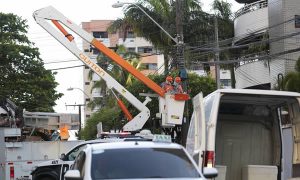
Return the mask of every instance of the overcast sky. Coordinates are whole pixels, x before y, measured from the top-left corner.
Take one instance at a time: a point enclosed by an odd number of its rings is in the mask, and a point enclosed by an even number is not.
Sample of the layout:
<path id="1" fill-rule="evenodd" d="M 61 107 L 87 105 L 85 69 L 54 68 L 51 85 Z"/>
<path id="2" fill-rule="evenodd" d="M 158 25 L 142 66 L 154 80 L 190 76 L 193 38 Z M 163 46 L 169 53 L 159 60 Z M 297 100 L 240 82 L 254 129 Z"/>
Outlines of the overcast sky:
<path id="1" fill-rule="evenodd" d="M 68 18 L 79 25 L 81 22 L 99 19 L 104 20 L 113 20 L 122 17 L 122 8 L 116 9 L 111 7 L 113 3 L 117 3 L 117 0 L 83 0 L 79 1 L 65 0 L 0 0 L 0 12 L 7 13 L 13 13 L 25 19 L 27 19 L 29 27 L 28 35 L 31 41 L 33 41 L 38 48 L 41 54 L 41 58 L 44 60 L 46 69 L 54 69 L 79 65 L 82 65 L 81 61 L 74 61 L 63 63 L 54 63 L 52 62 L 71 60 L 76 60 L 76 57 L 73 55 L 38 25 L 37 25 L 32 17 L 34 11 L 47 6 L 53 6 Z M 74 87 L 83 89 L 83 81 L 82 74 L 83 76 L 82 68 L 73 68 L 71 69 L 57 70 L 56 80 L 59 84 L 57 90 L 65 95 L 55 103 L 58 105 L 54 108 L 56 112 L 77 113 L 79 110 L 71 107 L 66 108 L 65 104 L 83 104 L 83 94 L 80 90 L 67 91 L 67 87 Z M 210 6 L 213 0 L 202 0 L 203 9 L 208 12 L 211 8 Z M 242 6 L 233 0 L 226 0 L 233 5 L 232 8 L 234 12 Z M 81 41 L 76 42 L 80 45 Z M 128 2 L 133 2 L 132 0 Z"/>

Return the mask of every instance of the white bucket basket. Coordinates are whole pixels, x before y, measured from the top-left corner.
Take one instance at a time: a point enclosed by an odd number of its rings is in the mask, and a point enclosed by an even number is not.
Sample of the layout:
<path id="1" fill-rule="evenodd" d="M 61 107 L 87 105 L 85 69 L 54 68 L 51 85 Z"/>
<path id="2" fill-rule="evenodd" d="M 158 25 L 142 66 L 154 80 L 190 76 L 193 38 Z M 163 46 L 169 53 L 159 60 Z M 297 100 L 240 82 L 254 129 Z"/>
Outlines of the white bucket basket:
<path id="1" fill-rule="evenodd" d="M 167 94 L 166 93 L 165 98 L 159 98 L 159 109 L 161 114 L 162 122 L 162 126 L 165 127 L 171 127 L 177 125 L 181 125 L 182 123 L 183 115 L 185 104 L 185 99 L 181 99 L 183 100 L 177 98 L 178 95 L 171 94 Z"/>

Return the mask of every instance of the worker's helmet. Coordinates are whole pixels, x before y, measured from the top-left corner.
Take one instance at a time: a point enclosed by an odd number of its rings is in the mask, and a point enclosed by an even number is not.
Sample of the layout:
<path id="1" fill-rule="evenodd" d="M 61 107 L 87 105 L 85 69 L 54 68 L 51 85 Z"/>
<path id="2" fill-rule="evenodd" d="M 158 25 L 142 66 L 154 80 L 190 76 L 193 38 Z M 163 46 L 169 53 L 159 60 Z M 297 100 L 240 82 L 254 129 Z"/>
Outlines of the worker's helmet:
<path id="1" fill-rule="evenodd" d="M 175 81 L 176 83 L 180 83 L 181 82 L 181 78 L 179 77 L 175 77 Z"/>
<path id="2" fill-rule="evenodd" d="M 171 76 L 167 76 L 166 79 L 166 81 L 171 82 L 173 81 L 173 78 Z"/>

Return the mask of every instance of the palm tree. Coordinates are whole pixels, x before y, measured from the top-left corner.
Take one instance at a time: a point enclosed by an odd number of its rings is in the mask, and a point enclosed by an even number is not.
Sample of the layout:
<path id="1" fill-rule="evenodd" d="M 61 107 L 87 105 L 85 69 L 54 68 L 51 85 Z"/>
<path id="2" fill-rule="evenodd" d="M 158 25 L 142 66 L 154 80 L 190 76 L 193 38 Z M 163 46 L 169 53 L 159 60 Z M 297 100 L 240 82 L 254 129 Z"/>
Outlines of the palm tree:
<path id="1" fill-rule="evenodd" d="M 132 30 L 139 36 L 144 38 L 152 43 L 154 47 L 164 54 L 165 64 L 165 73 L 168 71 L 169 61 L 175 58 L 175 43 L 156 25 L 138 8 L 134 5 L 129 5 L 124 10 L 125 17 L 114 21 L 112 25 L 110 26 L 109 31 L 115 31 L 119 30 L 123 32 L 126 39 L 126 34 L 128 30 Z M 184 0 L 181 8 L 183 9 L 183 30 L 184 41 L 186 44 L 186 50 L 185 60 L 187 64 L 190 61 L 199 60 L 196 53 L 191 51 L 201 43 L 206 43 L 214 40 L 214 32 L 213 19 L 214 16 L 202 11 L 201 6 L 198 0 Z M 146 12 L 168 32 L 174 37 L 176 36 L 176 2 L 168 0 L 139 0 L 136 4 Z M 220 18 L 229 18 L 230 10 L 227 9 L 231 7 L 227 4 L 223 2 L 216 8 L 220 8 L 221 15 Z M 233 33 L 233 24 L 231 19 L 230 24 L 231 27 L 230 32 L 226 31 L 220 31 L 220 37 L 232 37 Z M 204 56 L 203 60 L 207 61 L 207 56 Z"/>
<path id="2" fill-rule="evenodd" d="M 283 82 L 284 90 L 298 92 L 300 92 L 300 57 L 299 57 L 296 63 L 295 68 L 296 71 L 290 72 L 285 76 Z"/>
<path id="3" fill-rule="evenodd" d="M 165 71 L 167 71 L 170 59 L 174 49 L 174 42 L 155 24 L 143 13 L 140 9 L 133 5 L 129 5 L 128 7 L 123 10 L 125 15 L 123 19 L 119 19 L 114 22 L 109 29 L 111 31 L 121 30 L 125 34 L 130 29 L 134 31 L 138 36 L 143 37 L 147 40 L 153 44 L 153 46 L 163 54 L 164 54 L 165 64 Z M 176 9 L 175 2 L 167 0 L 139 0 L 136 4 L 140 7 L 165 29 L 171 36 L 175 37 L 176 35 L 175 19 L 176 13 Z M 186 0 L 186 6 L 189 11 L 194 10 L 201 10 L 200 3 L 196 0 Z"/>

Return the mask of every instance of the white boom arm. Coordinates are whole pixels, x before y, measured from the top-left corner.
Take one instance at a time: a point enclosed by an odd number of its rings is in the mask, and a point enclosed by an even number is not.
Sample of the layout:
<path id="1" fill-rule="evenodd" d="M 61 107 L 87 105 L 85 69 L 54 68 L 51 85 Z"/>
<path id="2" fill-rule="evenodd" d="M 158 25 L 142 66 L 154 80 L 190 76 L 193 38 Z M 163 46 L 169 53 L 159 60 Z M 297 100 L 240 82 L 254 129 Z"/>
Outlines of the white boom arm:
<path id="1" fill-rule="evenodd" d="M 123 127 L 123 130 L 128 131 L 136 131 L 142 129 L 142 128 L 150 116 L 150 112 L 146 105 L 151 100 L 148 96 L 143 103 L 141 102 L 120 84 L 112 77 L 94 62 L 78 48 L 76 44 L 72 35 L 68 34 L 63 34 L 60 28 L 61 32 L 54 28 L 55 27 L 48 22 L 51 21 L 55 24 L 59 22 L 71 30 L 79 36 L 89 43 L 95 41 L 94 37 L 85 31 L 80 27 L 68 19 L 62 14 L 53 7 L 50 6 L 45 8 L 35 11 L 33 15 L 35 21 L 49 33 L 64 46 L 72 53 L 77 57 L 85 64 L 89 67 L 98 75 L 105 81 L 109 89 L 114 89 L 120 94 L 136 108 L 141 112 L 136 116 Z"/>

